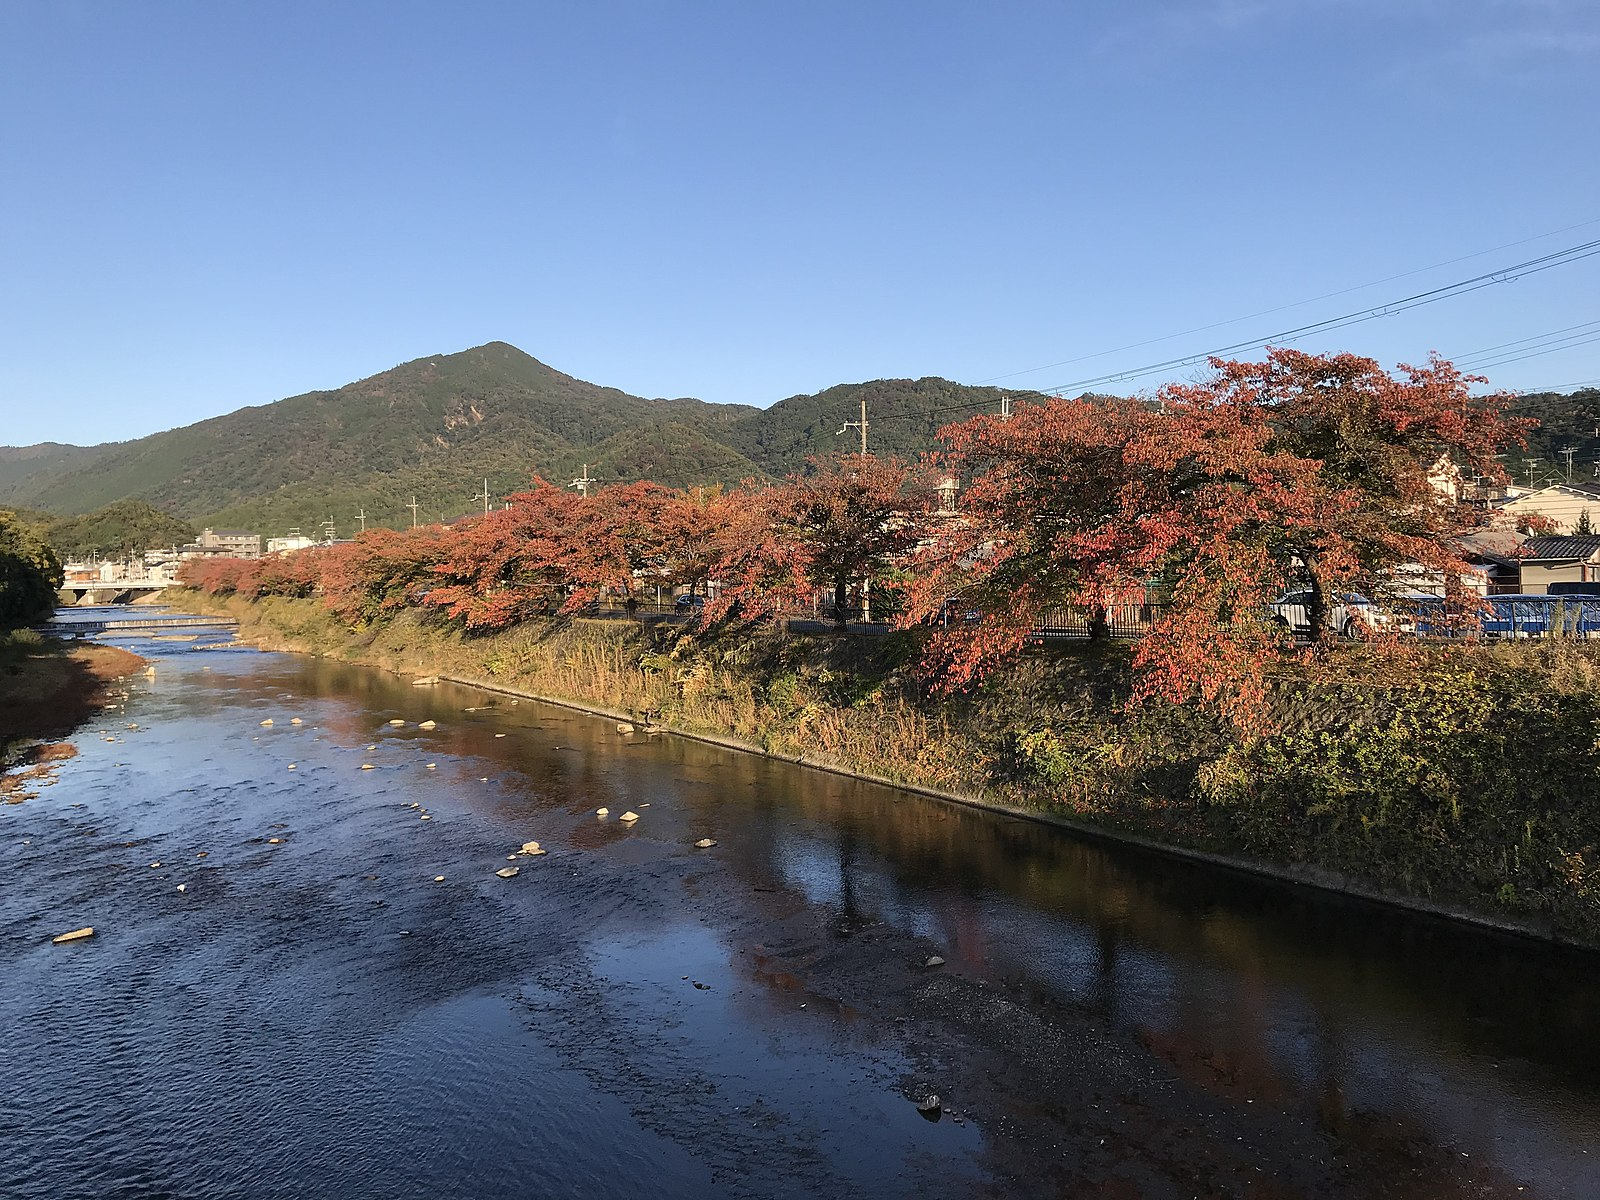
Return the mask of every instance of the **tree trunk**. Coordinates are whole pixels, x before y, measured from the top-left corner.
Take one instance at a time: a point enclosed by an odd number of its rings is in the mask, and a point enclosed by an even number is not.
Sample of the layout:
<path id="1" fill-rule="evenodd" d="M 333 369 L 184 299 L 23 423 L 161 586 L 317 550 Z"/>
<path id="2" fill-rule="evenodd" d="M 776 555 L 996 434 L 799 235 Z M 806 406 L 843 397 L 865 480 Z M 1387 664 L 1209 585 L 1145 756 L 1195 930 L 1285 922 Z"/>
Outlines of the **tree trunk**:
<path id="1" fill-rule="evenodd" d="M 1307 613 L 1311 639 L 1315 644 L 1325 645 L 1333 641 L 1334 633 L 1330 625 L 1331 609 L 1327 585 L 1321 573 L 1317 559 L 1313 555 L 1301 554 L 1309 582 L 1309 602 L 1307 606 Z"/>
<path id="2" fill-rule="evenodd" d="M 1088 626 L 1088 640 L 1094 642 L 1108 639 L 1110 635 L 1109 624 L 1107 618 L 1107 609 L 1102 605 L 1096 605 L 1091 610 Z"/>
<path id="3" fill-rule="evenodd" d="M 848 575 L 841 574 L 836 577 L 834 591 L 835 621 L 838 628 L 841 632 L 846 628 L 847 622 L 846 611 L 848 600 Z"/>

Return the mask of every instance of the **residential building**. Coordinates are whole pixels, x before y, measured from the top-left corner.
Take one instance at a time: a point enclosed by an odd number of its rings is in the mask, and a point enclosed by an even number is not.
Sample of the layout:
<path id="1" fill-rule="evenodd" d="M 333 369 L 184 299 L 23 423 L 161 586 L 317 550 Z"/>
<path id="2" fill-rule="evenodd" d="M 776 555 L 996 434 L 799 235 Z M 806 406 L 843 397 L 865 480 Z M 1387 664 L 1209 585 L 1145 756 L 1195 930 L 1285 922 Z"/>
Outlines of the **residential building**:
<path id="1" fill-rule="evenodd" d="M 1558 534 L 1576 534 L 1585 512 L 1589 515 L 1591 531 L 1600 533 L 1600 482 L 1571 481 L 1556 483 L 1524 493 L 1503 503 L 1499 509 L 1513 518 L 1531 514 L 1543 516 L 1554 522 Z"/>
<path id="2" fill-rule="evenodd" d="M 1523 546 L 1520 561 L 1522 590 L 1527 593 L 1546 593 L 1552 583 L 1594 583 L 1600 593 L 1600 535 L 1531 537 Z"/>

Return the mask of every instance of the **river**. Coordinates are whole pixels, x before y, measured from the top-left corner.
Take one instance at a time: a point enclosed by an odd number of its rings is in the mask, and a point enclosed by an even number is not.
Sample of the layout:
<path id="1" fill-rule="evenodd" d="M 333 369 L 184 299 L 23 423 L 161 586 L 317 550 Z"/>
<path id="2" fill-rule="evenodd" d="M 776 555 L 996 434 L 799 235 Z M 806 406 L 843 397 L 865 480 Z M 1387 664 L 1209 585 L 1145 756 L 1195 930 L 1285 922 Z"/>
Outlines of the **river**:
<path id="1" fill-rule="evenodd" d="M 1600 958 L 1079 840 L 1044 827 L 671 737 L 619 733 L 615 722 L 454 685 L 426 688 L 371 670 L 201 638 L 124 641 L 157 663 L 117 708 L 81 731 L 56 783 L 0 817 L 0 1196 L 13 1200 L 119 1197 L 785 1197 L 878 1196 L 1311 1197 L 1600 1197 Z M 88 924 L 93 939 L 52 946 L 51 936 Z M 531 838 L 549 853 L 507 860 Z"/>

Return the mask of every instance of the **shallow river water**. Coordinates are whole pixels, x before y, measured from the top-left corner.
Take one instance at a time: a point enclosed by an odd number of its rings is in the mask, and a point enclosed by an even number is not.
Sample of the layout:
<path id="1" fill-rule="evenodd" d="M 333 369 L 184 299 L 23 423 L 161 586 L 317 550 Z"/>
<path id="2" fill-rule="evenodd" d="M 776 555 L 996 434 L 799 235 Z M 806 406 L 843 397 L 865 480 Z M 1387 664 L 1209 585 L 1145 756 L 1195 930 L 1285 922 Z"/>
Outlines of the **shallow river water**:
<path id="1" fill-rule="evenodd" d="M 197 642 L 129 642 L 158 663 L 122 706 L 82 730 L 56 784 L 0 815 L 0 1198 L 909 1196 L 1286 1197 L 1600 1196 L 1600 959 L 1071 839 L 1050 829 L 670 737 L 619 734 L 615 722 L 453 685 L 426 688 L 371 670 Z M 87 924 L 95 938 L 58 947 L 51 936 Z M 917 1111 L 930 1092 L 943 1101 L 936 1121 Z M 530 838 L 549 854 L 506 860 Z"/>

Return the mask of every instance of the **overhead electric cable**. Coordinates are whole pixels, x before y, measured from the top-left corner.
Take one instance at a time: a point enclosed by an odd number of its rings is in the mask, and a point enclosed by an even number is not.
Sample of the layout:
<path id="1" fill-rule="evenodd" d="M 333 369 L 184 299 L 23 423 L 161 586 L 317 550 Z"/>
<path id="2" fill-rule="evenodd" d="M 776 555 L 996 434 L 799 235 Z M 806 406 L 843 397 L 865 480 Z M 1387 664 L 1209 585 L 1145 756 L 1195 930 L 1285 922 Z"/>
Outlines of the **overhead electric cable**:
<path id="1" fill-rule="evenodd" d="M 1363 284 L 1336 290 L 1303 300 L 1292 302 L 1239 317 L 1216 322 L 1187 330 L 1038 366 L 978 380 L 978 385 L 991 383 L 1144 347 L 1272 314 L 1364 290 L 1401 279 L 1411 277 L 1517 246 L 1524 245 L 1563 233 L 1600 223 L 1600 217 L 1544 233 L 1502 244 L 1438 263 L 1389 276 Z"/>

